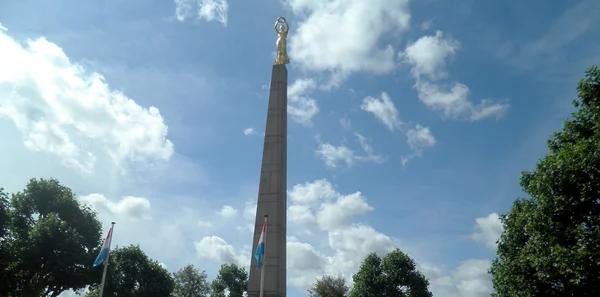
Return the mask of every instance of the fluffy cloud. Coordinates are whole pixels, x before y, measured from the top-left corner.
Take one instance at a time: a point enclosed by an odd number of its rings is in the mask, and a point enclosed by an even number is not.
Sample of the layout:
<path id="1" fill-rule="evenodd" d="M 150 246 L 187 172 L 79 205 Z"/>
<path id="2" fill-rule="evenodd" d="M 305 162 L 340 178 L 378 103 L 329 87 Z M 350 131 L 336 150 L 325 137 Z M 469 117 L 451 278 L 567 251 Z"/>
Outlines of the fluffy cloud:
<path id="1" fill-rule="evenodd" d="M 479 104 L 474 104 L 468 100 L 469 88 L 465 85 L 460 83 L 456 83 L 449 85 L 441 85 L 430 83 L 426 81 L 417 81 L 415 87 L 422 102 L 429 107 L 435 110 L 441 110 L 445 118 L 464 119 L 470 121 L 478 121 L 486 118 L 493 117 L 500 118 L 508 111 L 509 105 L 504 102 L 497 102 L 487 99 L 482 100 Z"/>
<path id="2" fill-rule="evenodd" d="M 203 19 L 207 21 L 211 21 L 215 20 L 221 23 L 225 26 L 227 26 L 228 10 L 228 2 L 225 0 L 174 0 L 176 18 L 181 22 L 194 17 L 199 19 Z"/>
<path id="3" fill-rule="evenodd" d="M 491 280 L 491 276 L 487 272 L 492 263 L 488 260 L 477 260 L 471 259 L 461 263 L 457 269 L 448 275 L 444 274 L 440 268 L 426 265 L 419 265 L 420 270 L 430 279 L 430 288 L 434 296 L 467 297 L 488 297 L 493 291 Z"/>
<path id="4" fill-rule="evenodd" d="M 234 248 L 221 238 L 217 236 L 207 236 L 195 243 L 195 247 L 198 257 L 213 260 L 220 263 L 232 263 L 248 268 L 250 261 L 250 257 L 249 252 L 242 252 L 241 254 L 237 254 Z"/>
<path id="5" fill-rule="evenodd" d="M 158 109 L 153 106 L 147 109 L 140 106 L 120 92 L 111 90 L 100 74 L 87 72 L 80 66 L 71 62 L 61 48 L 43 38 L 28 41 L 23 45 L 0 31 L 0 118 L 6 118 L 13 122 L 22 135 L 23 143 L 26 148 L 33 151 L 44 152 L 59 157 L 65 165 L 89 174 L 94 171 L 97 159 L 107 154 L 117 166 L 122 167 L 125 161 L 150 161 L 156 159 L 167 160 L 173 155 L 173 145 L 167 138 L 167 128 Z"/>
<path id="6" fill-rule="evenodd" d="M 435 139 L 428 128 L 416 124 L 415 128 L 411 129 L 407 132 L 407 142 L 412 150 L 419 154 L 420 154 L 424 148 L 430 147 L 436 144 L 436 140 Z"/>
<path id="7" fill-rule="evenodd" d="M 372 148 L 365 137 L 361 134 L 355 133 L 361 147 L 365 154 L 363 155 L 356 154 L 353 150 L 344 145 L 336 146 L 329 143 L 321 143 L 317 149 L 316 153 L 325 163 L 327 167 L 334 169 L 344 165 L 348 167 L 352 166 L 357 161 L 381 163 L 386 161 L 386 157 L 374 153 Z"/>
<path id="8" fill-rule="evenodd" d="M 411 155 L 407 157 L 403 157 L 402 161 L 404 166 L 411 159 L 416 157 L 420 157 L 425 149 L 428 148 L 433 147 L 437 142 L 431 133 L 430 129 L 417 124 L 414 128 L 409 129 L 406 133 L 407 138 L 407 142 L 412 151 Z"/>
<path id="9" fill-rule="evenodd" d="M 338 78 L 354 72 L 365 71 L 376 73 L 387 73 L 395 68 L 395 51 L 391 44 L 380 46 L 386 34 L 392 34 L 404 31 L 409 27 L 410 17 L 407 0 L 399 0 L 395 1 L 379 0 L 370 1 L 354 0 L 343 1 L 337 0 L 325 0 L 321 1 L 309 0 L 288 0 L 287 3 L 295 14 L 302 19 L 290 39 L 290 54 L 294 62 L 310 70 L 321 71 L 325 70 L 337 73 Z"/>
<path id="10" fill-rule="evenodd" d="M 490 250 L 495 251 L 497 248 L 497 242 L 501 235 L 504 230 L 502 223 L 498 214 L 492 213 L 486 217 L 478 218 L 476 219 L 475 232 L 471 234 L 471 238 L 486 245 Z"/>
<path id="11" fill-rule="evenodd" d="M 114 202 L 110 200 L 103 195 L 97 193 L 79 197 L 80 201 L 85 204 L 89 204 L 95 209 L 102 212 L 106 211 L 114 215 L 121 216 L 131 219 L 149 219 L 151 206 L 150 202 L 148 199 L 141 197 L 136 197 L 128 196 L 123 198 L 117 202 Z"/>
<path id="12" fill-rule="evenodd" d="M 375 117 L 391 131 L 393 131 L 401 127 L 402 123 L 399 117 L 399 113 L 391 99 L 387 93 L 383 92 L 380 99 L 372 97 L 365 97 L 361 106 L 362 110 L 372 113 Z"/>
<path id="13" fill-rule="evenodd" d="M 354 151 L 344 145 L 336 146 L 329 143 L 321 143 L 317 149 L 316 153 L 325 163 L 329 168 L 336 168 L 340 166 L 340 164 L 344 164 L 349 167 L 353 165 L 355 159 L 355 155 Z"/>
<path id="14" fill-rule="evenodd" d="M 412 66 L 412 72 L 415 77 L 426 76 L 430 79 L 434 80 L 445 77 L 448 74 L 445 72 L 446 60 L 447 58 L 453 56 L 459 48 L 460 44 L 451 38 L 444 38 L 443 33 L 439 31 L 433 36 L 425 36 L 419 39 L 407 47 L 403 53 L 400 53 L 401 58 Z"/>
<path id="15" fill-rule="evenodd" d="M 416 81 L 415 88 L 421 101 L 430 108 L 441 111 L 446 118 L 463 119 L 470 121 L 478 121 L 490 117 L 501 117 L 508 111 L 509 105 L 505 102 L 494 102 L 488 99 L 482 100 L 479 104 L 475 104 L 468 100 L 469 88 L 465 85 L 457 82 L 453 84 L 439 84 L 431 82 L 448 76 L 445 70 L 447 59 L 455 54 L 459 47 L 459 43 L 451 38 L 445 36 L 439 30 L 435 35 L 422 37 L 407 46 L 405 50 L 399 56 L 403 62 L 411 66 L 411 71 Z"/>
<path id="16" fill-rule="evenodd" d="M 303 184 L 298 184 L 292 187 L 292 189 L 288 192 L 288 196 L 292 202 L 302 204 L 312 204 L 316 203 L 320 201 L 328 201 L 336 197 L 338 194 L 331 183 L 324 179 L 323 179 L 312 182 L 307 182 Z"/>
<path id="17" fill-rule="evenodd" d="M 254 134 L 257 132 L 253 129 L 255 128 L 247 128 L 243 130 L 243 133 L 248 136 L 249 135 Z"/>
<path id="18" fill-rule="evenodd" d="M 307 96 L 318 86 L 313 79 L 299 79 L 289 86 L 288 93 L 288 113 L 292 120 L 304 125 L 309 125 L 312 123 L 312 119 L 319 111 L 318 105 L 314 99 Z"/>
<path id="19" fill-rule="evenodd" d="M 230 206 L 226 205 L 221 208 L 221 210 L 217 213 L 221 216 L 225 218 L 232 218 L 236 216 L 238 212 L 235 208 L 234 208 Z"/>

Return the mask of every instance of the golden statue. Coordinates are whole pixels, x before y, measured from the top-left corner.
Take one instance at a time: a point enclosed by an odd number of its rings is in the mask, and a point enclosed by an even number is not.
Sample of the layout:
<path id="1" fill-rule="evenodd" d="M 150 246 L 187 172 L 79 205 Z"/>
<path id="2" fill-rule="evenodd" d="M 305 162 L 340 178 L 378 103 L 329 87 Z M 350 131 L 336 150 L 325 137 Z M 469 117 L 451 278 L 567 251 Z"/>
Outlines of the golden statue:
<path id="1" fill-rule="evenodd" d="M 287 51 L 287 37 L 289 30 L 289 25 L 284 17 L 279 17 L 275 23 L 274 28 L 278 35 L 276 43 L 276 53 L 275 64 L 280 65 L 289 64 L 290 60 Z M 278 27 L 279 24 L 279 29 Z"/>

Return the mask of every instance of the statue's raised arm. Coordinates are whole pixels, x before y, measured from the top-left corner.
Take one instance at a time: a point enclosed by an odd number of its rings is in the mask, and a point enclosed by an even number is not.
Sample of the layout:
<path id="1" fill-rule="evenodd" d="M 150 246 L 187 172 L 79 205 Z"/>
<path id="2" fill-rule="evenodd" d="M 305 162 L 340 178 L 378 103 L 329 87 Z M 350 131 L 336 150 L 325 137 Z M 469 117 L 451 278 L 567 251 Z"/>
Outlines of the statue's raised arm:
<path id="1" fill-rule="evenodd" d="M 276 54 L 275 65 L 282 65 L 290 63 L 290 60 L 287 53 L 287 37 L 289 30 L 289 25 L 284 17 L 279 17 L 276 22 L 274 26 L 275 31 L 277 32 L 278 36 L 276 44 Z M 279 29 L 278 27 L 279 24 Z"/>
<path id="2" fill-rule="evenodd" d="M 281 22 L 284 26 L 281 28 L 285 30 L 286 36 L 289 31 L 289 25 L 284 17 L 280 17 L 279 16 L 278 21 Z"/>

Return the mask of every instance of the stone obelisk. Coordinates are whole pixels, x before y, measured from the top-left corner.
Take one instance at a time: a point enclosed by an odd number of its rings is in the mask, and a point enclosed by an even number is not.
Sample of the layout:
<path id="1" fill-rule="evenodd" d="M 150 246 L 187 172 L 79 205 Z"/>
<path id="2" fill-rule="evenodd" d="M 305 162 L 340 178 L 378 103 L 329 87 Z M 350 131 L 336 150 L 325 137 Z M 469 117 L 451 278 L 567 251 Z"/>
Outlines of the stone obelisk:
<path id="1" fill-rule="evenodd" d="M 286 217 L 287 163 L 287 72 L 285 64 L 289 63 L 286 47 L 286 40 L 289 27 L 284 17 L 279 17 L 275 24 L 275 30 L 278 35 L 276 46 L 277 52 L 275 62 L 272 69 L 272 73 L 262 160 L 256 217 L 255 221 L 253 241 L 253 249 L 248 287 L 248 297 L 260 297 L 261 271 L 257 268 L 257 263 L 254 257 L 264 221 L 264 217 L 268 216 L 265 247 L 265 256 L 263 280 L 263 297 L 286 297 Z"/>

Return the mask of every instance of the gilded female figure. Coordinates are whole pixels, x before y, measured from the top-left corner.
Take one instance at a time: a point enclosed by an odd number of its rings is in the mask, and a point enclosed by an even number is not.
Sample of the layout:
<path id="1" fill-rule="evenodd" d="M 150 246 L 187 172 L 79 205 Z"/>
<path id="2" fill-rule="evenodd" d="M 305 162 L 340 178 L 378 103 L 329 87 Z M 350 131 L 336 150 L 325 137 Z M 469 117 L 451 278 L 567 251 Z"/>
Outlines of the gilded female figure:
<path id="1" fill-rule="evenodd" d="M 289 25 L 284 17 L 279 17 L 275 23 L 274 28 L 278 35 L 276 43 L 276 55 L 275 64 L 278 65 L 289 64 L 290 60 L 287 51 L 287 37 L 289 30 Z"/>

